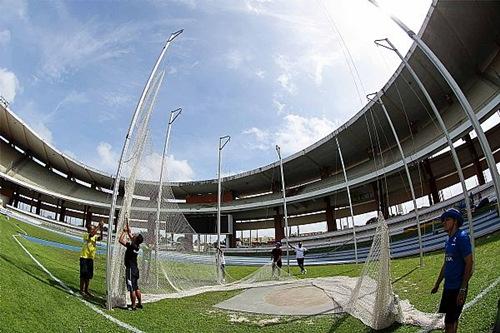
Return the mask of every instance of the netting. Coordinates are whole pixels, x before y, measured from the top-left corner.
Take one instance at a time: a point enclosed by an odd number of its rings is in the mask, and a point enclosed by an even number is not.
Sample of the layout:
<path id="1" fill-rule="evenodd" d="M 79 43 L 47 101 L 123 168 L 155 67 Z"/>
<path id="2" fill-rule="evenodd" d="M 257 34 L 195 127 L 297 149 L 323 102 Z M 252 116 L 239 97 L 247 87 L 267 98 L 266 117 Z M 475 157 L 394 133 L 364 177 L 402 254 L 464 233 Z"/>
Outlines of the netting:
<path id="1" fill-rule="evenodd" d="M 110 293 L 111 307 L 124 307 L 127 303 L 125 276 L 124 255 L 126 248 L 119 243 L 120 236 L 128 220 L 133 234 L 141 233 L 144 239 L 138 259 L 138 266 L 140 274 L 139 285 L 145 299 L 153 300 L 170 297 L 180 297 L 223 288 L 238 289 L 269 282 L 274 283 L 281 283 L 291 279 L 290 275 L 278 268 L 266 265 L 240 280 L 236 280 L 224 271 L 222 253 L 215 251 L 214 245 L 210 241 L 200 242 L 204 237 L 195 231 L 181 211 L 171 188 L 168 184 L 168 163 L 163 163 L 166 157 L 155 152 L 154 144 L 162 141 L 162 137 L 152 137 L 150 127 L 156 98 L 164 76 L 164 72 L 153 73 L 150 86 L 145 95 L 144 102 L 138 111 L 137 119 L 131 131 L 128 147 L 124 153 L 122 168 L 122 174 L 125 179 L 125 187 L 116 224 L 116 233 L 112 247 L 110 263 Z M 166 176 L 160 184 L 162 169 Z"/>
<path id="2" fill-rule="evenodd" d="M 314 315 L 345 312 L 359 319 L 368 326 L 376 330 L 390 327 L 394 322 L 424 327 L 428 329 L 439 329 L 443 327 L 443 316 L 439 314 L 431 314 L 422 312 L 416 309 L 406 300 L 400 301 L 392 289 L 390 273 L 390 248 L 387 224 L 383 216 L 379 213 L 378 224 L 369 255 L 363 267 L 362 274 L 358 278 L 341 276 L 316 278 L 312 279 L 286 280 L 287 286 L 276 286 L 268 282 L 260 283 L 248 287 L 263 287 L 238 295 L 214 306 L 228 310 L 283 315 Z M 276 297 L 283 298 L 276 301 Z M 298 301 L 293 299 L 299 297 Z"/>
<path id="3" fill-rule="evenodd" d="M 379 220 L 368 257 L 364 265 L 363 270 L 352 293 L 348 304 L 345 308 L 345 310 L 362 321 L 367 325 L 375 329 L 381 329 L 389 326 L 401 317 L 400 309 L 393 292 L 391 283 L 390 272 L 390 256 L 389 237 L 387 224 L 382 214 L 379 214 Z"/>

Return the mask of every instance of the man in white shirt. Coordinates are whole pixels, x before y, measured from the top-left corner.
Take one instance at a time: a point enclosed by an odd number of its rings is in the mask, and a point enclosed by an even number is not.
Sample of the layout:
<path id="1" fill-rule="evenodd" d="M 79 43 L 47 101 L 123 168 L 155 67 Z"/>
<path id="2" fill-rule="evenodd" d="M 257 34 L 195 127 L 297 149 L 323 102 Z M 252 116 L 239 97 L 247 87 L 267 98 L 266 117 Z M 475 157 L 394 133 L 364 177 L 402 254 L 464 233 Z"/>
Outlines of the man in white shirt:
<path id="1" fill-rule="evenodd" d="M 301 270 L 301 274 L 305 274 L 308 272 L 307 271 L 304 267 L 304 258 L 305 252 L 308 250 L 304 247 L 303 247 L 301 242 L 299 242 L 297 247 L 296 247 L 292 245 L 290 246 L 295 250 L 296 254 L 296 258 L 298 265 L 299 266 Z"/>

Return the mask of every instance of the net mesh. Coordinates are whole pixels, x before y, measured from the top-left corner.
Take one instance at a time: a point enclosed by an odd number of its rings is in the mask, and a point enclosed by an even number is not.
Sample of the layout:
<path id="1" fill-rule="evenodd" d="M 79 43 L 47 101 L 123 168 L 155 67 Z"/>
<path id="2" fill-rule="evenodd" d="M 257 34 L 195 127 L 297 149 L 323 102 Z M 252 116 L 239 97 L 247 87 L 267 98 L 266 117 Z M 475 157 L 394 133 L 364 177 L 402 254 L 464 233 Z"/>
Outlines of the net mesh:
<path id="1" fill-rule="evenodd" d="M 150 128 L 156 98 L 164 76 L 164 70 L 153 74 L 150 86 L 145 95 L 144 102 L 138 111 L 137 119 L 132 129 L 128 146 L 124 154 L 122 166 L 122 174 L 125 179 L 125 186 L 120 209 L 116 223 L 115 236 L 112 246 L 110 265 L 111 307 L 124 307 L 127 303 L 124 258 L 126 248 L 118 242 L 128 220 L 133 234 L 141 233 L 144 240 L 138 257 L 139 285 L 145 299 L 153 300 L 170 297 L 179 297 L 224 288 L 238 289 L 265 282 L 280 283 L 291 279 L 290 275 L 278 268 L 273 269 L 271 265 L 266 265 L 240 280 L 235 279 L 225 272 L 222 252 L 217 251 L 210 240 L 201 244 L 201 239 L 207 239 L 206 235 L 201 235 L 195 231 L 181 211 L 171 188 L 168 184 L 168 163 L 162 163 L 166 158 L 154 151 L 154 143 L 162 142 L 161 138 L 152 137 Z M 159 181 L 162 170 L 164 175 L 161 187 Z"/>
<path id="2" fill-rule="evenodd" d="M 390 256 L 389 237 L 387 224 L 381 213 L 377 219 L 379 220 L 378 224 L 369 254 L 363 268 L 362 273 L 358 280 L 347 305 L 344 309 L 367 325 L 375 329 L 382 329 L 389 326 L 401 317 L 400 308 L 397 302 L 392 289 L 390 273 Z"/>

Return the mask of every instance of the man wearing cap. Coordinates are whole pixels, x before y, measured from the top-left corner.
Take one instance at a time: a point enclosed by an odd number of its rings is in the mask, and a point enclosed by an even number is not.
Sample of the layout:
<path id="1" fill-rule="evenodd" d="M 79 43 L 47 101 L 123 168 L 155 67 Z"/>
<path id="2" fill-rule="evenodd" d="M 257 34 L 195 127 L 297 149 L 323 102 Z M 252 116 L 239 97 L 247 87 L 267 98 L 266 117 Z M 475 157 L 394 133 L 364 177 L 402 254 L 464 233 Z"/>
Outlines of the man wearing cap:
<path id="1" fill-rule="evenodd" d="M 445 280 L 443 292 L 439 310 L 440 313 L 445 313 L 445 333 L 453 333 L 457 332 L 458 322 L 467 294 L 468 283 L 472 275 L 473 259 L 470 238 L 466 231 L 458 229 L 463 225 L 463 218 L 461 213 L 456 209 L 452 208 L 444 212 L 441 217 L 444 230 L 449 236 L 445 244 L 445 259 L 436 283 L 431 292 L 433 294 L 437 292 L 440 284 L 443 279 Z"/>

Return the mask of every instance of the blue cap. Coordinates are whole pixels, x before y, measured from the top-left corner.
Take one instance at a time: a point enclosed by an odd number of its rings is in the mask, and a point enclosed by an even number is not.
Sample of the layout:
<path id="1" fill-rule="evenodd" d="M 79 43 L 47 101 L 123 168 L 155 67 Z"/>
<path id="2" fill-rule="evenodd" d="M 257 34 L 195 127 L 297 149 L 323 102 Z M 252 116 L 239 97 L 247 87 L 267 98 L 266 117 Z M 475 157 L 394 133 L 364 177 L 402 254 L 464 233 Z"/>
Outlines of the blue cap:
<path id="1" fill-rule="evenodd" d="M 447 218 L 451 218 L 456 220 L 457 222 L 458 227 L 461 227 L 463 224 L 464 220 L 462 215 L 460 211 L 454 208 L 451 208 L 447 210 L 441 215 L 441 221 L 443 221 Z"/>

